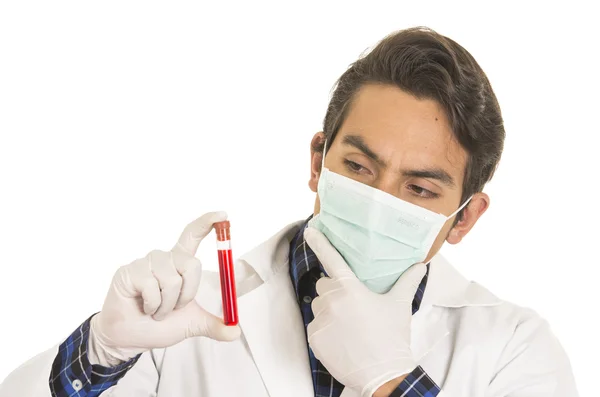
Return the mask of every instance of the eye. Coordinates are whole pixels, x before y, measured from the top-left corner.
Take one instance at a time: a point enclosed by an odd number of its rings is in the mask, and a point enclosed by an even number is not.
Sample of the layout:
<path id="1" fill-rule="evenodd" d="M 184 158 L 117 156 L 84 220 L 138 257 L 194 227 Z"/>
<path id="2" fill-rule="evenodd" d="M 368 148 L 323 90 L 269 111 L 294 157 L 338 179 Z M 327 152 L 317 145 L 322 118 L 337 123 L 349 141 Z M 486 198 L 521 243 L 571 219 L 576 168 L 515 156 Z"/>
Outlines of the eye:
<path id="1" fill-rule="evenodd" d="M 350 171 L 354 173 L 368 172 L 370 171 L 358 163 L 345 159 L 344 158 L 344 162 L 346 166 Z"/>
<path id="2" fill-rule="evenodd" d="M 422 187 L 417 185 L 412 184 L 408 186 L 412 193 L 419 197 L 424 198 L 437 198 L 440 194 L 434 193 Z"/>

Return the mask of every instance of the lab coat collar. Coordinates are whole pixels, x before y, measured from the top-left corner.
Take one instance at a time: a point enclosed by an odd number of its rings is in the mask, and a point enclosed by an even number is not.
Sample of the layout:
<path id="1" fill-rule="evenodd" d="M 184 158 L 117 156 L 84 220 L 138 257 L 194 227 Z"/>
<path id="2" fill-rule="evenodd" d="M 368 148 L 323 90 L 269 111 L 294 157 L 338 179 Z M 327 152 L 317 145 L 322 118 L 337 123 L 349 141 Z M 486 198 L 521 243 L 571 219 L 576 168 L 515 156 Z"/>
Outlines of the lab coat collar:
<path id="1" fill-rule="evenodd" d="M 475 306 L 493 306 L 501 304 L 502 301 L 481 285 L 475 282 L 468 280 L 453 267 L 439 252 L 432 260 L 430 266 L 430 272 L 421 307 L 429 305 L 452 308 Z"/>
<path id="2" fill-rule="evenodd" d="M 455 269 L 439 252 L 431 261 L 427 285 L 421 307 L 429 305 L 436 306 L 454 308 L 473 306 L 494 306 L 503 302 L 480 284 L 468 280 Z M 306 221 L 302 220 L 288 225 L 268 240 L 247 253 L 240 258 L 253 268 L 263 282 L 267 282 L 278 270 L 282 266 L 288 266 L 289 247 L 291 241 L 298 229 Z"/>
<path id="3" fill-rule="evenodd" d="M 305 221 L 298 221 L 289 224 L 268 240 L 241 256 L 239 259 L 245 262 L 253 268 L 255 272 L 259 275 L 263 282 L 267 282 L 278 270 L 280 266 L 288 265 L 289 249 L 291 241 L 298 230 Z"/>

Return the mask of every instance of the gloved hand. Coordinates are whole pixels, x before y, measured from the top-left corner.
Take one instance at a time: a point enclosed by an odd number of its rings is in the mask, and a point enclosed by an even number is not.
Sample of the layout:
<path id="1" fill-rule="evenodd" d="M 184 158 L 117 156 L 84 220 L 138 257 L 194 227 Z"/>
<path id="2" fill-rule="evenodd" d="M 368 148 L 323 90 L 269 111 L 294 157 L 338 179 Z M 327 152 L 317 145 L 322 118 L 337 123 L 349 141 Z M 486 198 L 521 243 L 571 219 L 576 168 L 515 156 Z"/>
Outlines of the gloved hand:
<path id="1" fill-rule="evenodd" d="M 213 223 L 226 220 L 228 215 L 224 212 L 213 212 L 204 215 L 187 226 L 173 249 L 168 252 L 154 250 L 146 256 L 120 268 L 115 274 L 101 311 L 91 319 L 88 355 L 91 363 L 106 366 L 114 366 L 150 349 L 168 347 L 190 337 L 203 336 L 222 341 L 232 341 L 240 336 L 239 326 L 226 326 L 221 319 L 207 312 L 196 303 L 195 298 L 200 282 L 202 267 L 201 262 L 194 256 L 200 243 L 211 231 Z"/>
<path id="2" fill-rule="evenodd" d="M 313 300 L 312 307 L 315 318 L 308 326 L 308 342 L 316 357 L 339 382 L 365 396 L 372 396 L 379 387 L 391 380 L 411 372 L 417 367 L 410 348 L 412 309 L 412 301 L 419 285 L 426 272 L 426 265 L 417 263 L 404 273 L 393 288 L 387 294 L 378 294 L 373 292 L 357 279 L 342 257 L 321 232 L 309 226 L 305 231 L 304 238 L 322 264 L 329 276 L 321 278 L 316 285 L 318 297 Z"/>

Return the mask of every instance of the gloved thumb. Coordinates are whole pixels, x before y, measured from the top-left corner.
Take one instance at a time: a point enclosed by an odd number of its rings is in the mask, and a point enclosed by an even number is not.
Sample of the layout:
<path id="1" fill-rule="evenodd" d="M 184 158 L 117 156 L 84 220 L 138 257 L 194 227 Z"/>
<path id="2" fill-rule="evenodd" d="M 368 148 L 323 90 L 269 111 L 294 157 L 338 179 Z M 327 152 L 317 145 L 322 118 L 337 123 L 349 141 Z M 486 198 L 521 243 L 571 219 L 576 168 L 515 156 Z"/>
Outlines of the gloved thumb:
<path id="1" fill-rule="evenodd" d="M 401 276 L 389 293 L 398 301 L 412 301 L 422 280 L 426 273 L 427 269 L 426 265 L 423 263 L 419 263 L 412 266 L 404 273 Z"/>
<path id="2" fill-rule="evenodd" d="M 200 307 L 194 300 L 188 305 L 193 307 L 193 315 L 189 321 L 187 327 L 186 337 L 203 336 L 220 341 L 232 341 L 240 337 L 241 331 L 238 325 L 232 326 L 225 325 L 222 319 Z"/>

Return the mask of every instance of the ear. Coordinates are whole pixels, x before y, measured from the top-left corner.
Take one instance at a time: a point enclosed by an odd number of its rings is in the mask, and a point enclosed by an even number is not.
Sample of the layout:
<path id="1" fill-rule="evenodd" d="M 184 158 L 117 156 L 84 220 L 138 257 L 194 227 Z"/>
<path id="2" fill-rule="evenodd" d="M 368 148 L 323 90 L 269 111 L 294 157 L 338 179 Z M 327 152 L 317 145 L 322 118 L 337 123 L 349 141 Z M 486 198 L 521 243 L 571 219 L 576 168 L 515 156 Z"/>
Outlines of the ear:
<path id="1" fill-rule="evenodd" d="M 451 244 L 457 244 L 466 236 L 486 210 L 488 209 L 490 202 L 489 196 L 484 193 L 476 193 L 468 204 L 463 210 L 462 218 L 450 231 L 446 239 L 447 242 Z"/>
<path id="2" fill-rule="evenodd" d="M 309 186 L 312 191 L 316 193 L 317 191 L 318 182 L 321 171 L 323 151 L 324 150 L 320 149 L 324 147 L 325 139 L 325 134 L 322 132 L 318 132 L 313 136 L 310 147 L 311 161 L 311 170 L 309 182 Z"/>

